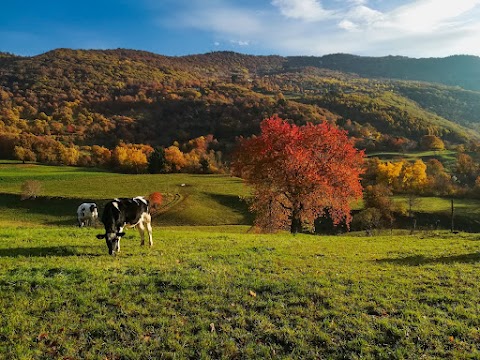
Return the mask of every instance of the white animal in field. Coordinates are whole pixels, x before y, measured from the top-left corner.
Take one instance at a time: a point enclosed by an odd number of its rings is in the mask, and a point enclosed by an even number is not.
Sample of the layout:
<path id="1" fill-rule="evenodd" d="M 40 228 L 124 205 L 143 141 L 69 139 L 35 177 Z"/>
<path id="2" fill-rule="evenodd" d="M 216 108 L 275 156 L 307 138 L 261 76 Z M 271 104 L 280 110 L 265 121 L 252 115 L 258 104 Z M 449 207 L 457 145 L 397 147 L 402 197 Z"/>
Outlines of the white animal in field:
<path id="1" fill-rule="evenodd" d="M 145 229 L 147 230 L 150 248 L 153 245 L 150 209 L 150 202 L 143 197 L 139 196 L 134 198 L 116 198 L 105 205 L 101 219 L 105 228 L 105 234 L 96 235 L 98 239 L 105 239 L 108 249 L 110 255 L 114 255 L 120 251 L 120 240 L 125 234 L 123 230 L 126 227 L 133 227 L 137 226 L 141 239 L 141 245 L 144 245 Z"/>
<path id="2" fill-rule="evenodd" d="M 98 212 L 97 205 L 94 203 L 83 203 L 78 207 L 77 211 L 78 225 L 80 227 L 93 225 L 94 223 L 98 218 Z"/>

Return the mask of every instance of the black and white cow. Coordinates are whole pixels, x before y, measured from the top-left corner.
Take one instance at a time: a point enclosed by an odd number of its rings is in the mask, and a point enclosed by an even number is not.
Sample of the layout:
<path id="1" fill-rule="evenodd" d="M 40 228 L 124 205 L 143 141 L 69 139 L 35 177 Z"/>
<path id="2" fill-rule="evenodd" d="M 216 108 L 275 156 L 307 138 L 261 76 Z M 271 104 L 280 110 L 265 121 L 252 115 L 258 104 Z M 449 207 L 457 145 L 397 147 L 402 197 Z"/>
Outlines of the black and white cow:
<path id="1" fill-rule="evenodd" d="M 147 229 L 149 240 L 149 246 L 153 245 L 152 235 L 151 218 L 149 205 L 149 201 L 143 197 L 137 197 L 133 198 L 120 198 L 112 200 L 105 205 L 101 219 L 105 228 L 105 234 L 96 235 L 99 240 L 105 238 L 110 256 L 120 251 L 120 238 L 126 234 L 123 231 L 125 227 L 132 227 L 137 226 L 141 237 L 141 245 L 144 245 L 144 236 L 145 228 Z"/>
<path id="2" fill-rule="evenodd" d="M 98 214 L 97 205 L 94 203 L 82 203 L 77 209 L 77 213 L 78 225 L 79 227 L 88 226 L 94 225 L 94 224 L 98 218 Z"/>

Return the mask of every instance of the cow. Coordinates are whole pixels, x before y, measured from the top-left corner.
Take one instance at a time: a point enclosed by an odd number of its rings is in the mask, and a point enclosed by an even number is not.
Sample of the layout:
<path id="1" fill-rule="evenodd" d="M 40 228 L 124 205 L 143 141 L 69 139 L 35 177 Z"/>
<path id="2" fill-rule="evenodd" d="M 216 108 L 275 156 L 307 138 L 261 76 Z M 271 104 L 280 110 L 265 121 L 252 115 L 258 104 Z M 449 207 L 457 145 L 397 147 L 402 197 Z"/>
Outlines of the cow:
<path id="1" fill-rule="evenodd" d="M 78 226 L 80 227 L 93 225 L 94 223 L 98 218 L 98 212 L 97 205 L 94 203 L 83 203 L 77 208 L 77 212 Z"/>
<path id="2" fill-rule="evenodd" d="M 104 208 L 101 220 L 105 228 L 105 234 L 96 235 L 98 239 L 105 239 L 108 249 L 110 255 L 114 255 L 120 251 L 120 238 L 126 234 L 123 231 L 125 227 L 133 227 L 137 226 L 141 237 L 141 245 L 144 245 L 144 233 L 146 227 L 148 234 L 150 248 L 153 244 L 152 235 L 151 219 L 149 201 L 143 197 L 140 196 L 132 198 L 117 198 L 107 203 Z"/>

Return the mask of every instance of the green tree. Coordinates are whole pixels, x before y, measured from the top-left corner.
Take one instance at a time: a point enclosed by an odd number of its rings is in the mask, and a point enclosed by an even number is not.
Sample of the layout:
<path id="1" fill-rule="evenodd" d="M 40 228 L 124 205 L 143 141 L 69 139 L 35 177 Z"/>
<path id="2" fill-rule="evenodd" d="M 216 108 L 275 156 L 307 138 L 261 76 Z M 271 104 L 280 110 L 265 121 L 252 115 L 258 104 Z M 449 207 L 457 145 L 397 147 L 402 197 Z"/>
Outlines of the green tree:
<path id="1" fill-rule="evenodd" d="M 156 147 L 153 152 L 152 152 L 148 158 L 148 172 L 152 174 L 166 173 L 166 165 L 165 152 L 163 147 Z"/>

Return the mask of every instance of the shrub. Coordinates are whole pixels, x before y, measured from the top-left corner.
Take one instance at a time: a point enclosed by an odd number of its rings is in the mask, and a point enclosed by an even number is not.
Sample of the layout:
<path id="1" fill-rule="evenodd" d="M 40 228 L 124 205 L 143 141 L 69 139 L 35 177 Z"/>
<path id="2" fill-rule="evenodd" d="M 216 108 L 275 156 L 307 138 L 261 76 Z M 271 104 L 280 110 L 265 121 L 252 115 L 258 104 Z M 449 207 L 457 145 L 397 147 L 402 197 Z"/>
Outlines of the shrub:
<path id="1" fill-rule="evenodd" d="M 27 180 L 22 184 L 21 189 L 21 200 L 34 199 L 39 195 L 41 188 L 41 184 L 39 181 L 35 180 Z"/>

